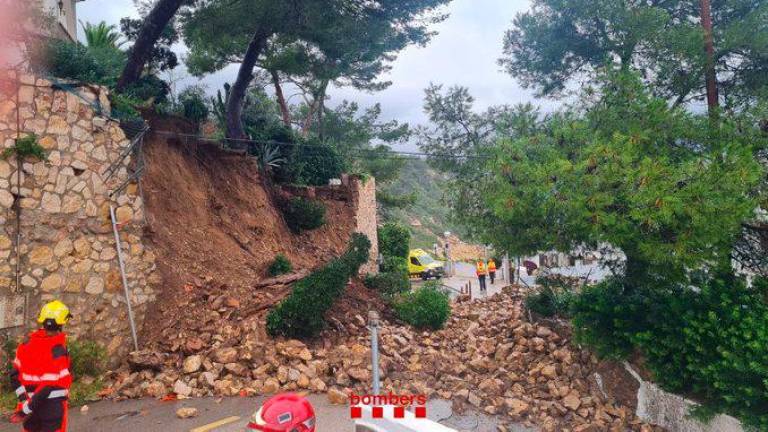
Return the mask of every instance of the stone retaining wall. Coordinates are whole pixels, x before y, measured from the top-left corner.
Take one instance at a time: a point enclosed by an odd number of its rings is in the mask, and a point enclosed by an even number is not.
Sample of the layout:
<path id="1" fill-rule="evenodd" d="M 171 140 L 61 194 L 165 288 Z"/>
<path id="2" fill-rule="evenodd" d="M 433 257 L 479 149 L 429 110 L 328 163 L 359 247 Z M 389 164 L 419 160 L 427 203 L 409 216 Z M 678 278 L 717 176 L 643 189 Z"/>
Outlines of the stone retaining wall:
<path id="1" fill-rule="evenodd" d="M 349 180 L 350 187 L 352 191 L 356 208 L 355 216 L 356 218 L 356 231 L 364 234 L 371 240 L 372 246 L 370 252 L 369 261 L 360 270 L 361 274 L 369 273 L 374 274 L 378 273 L 378 268 L 377 259 L 379 254 L 377 230 L 378 226 L 377 221 L 376 188 L 375 179 L 372 177 L 364 180 L 356 177 Z"/>
<path id="2" fill-rule="evenodd" d="M 34 132 L 48 156 L 46 161 L 27 159 L 21 165 L 21 185 L 17 186 L 18 167 L 14 157 L 0 161 L 0 293 L 5 299 L 28 295 L 26 318 L 28 326 L 35 326 L 34 319 L 42 303 L 59 298 L 71 308 L 74 317 L 69 328 L 70 335 L 97 340 L 107 346 L 110 356 L 116 358 L 132 349 L 125 300 L 109 213 L 110 204 L 116 208 L 134 309 L 139 328 L 143 321 L 146 305 L 156 297 L 152 285 L 156 283 L 154 256 L 142 243 L 143 204 L 135 183 L 110 199 L 109 194 L 128 178 L 131 157 L 126 158 L 115 175 L 107 181 L 105 171 L 130 144 L 118 123 L 95 112 L 94 103 L 98 100 L 105 113 L 110 111 L 105 89 L 98 87 L 79 87 L 76 94 L 58 89 L 48 81 L 4 71 L 0 77 L 5 84 L 0 99 L 0 151 L 14 146 L 17 130 L 22 137 Z M 17 206 L 20 207 L 20 245 L 16 245 Z M 16 286 L 17 248 L 20 255 L 20 286 Z"/>

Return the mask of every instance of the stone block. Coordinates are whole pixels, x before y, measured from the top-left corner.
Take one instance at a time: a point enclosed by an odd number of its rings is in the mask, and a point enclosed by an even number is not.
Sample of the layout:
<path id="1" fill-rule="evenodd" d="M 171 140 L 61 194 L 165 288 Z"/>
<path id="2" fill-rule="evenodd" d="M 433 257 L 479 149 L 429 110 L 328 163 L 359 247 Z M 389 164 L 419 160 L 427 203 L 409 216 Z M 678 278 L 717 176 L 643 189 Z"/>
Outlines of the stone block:
<path id="1" fill-rule="evenodd" d="M 105 285 L 103 279 L 99 277 L 91 277 L 85 289 L 85 292 L 92 295 L 98 295 L 103 293 Z"/>
<path id="2" fill-rule="evenodd" d="M 55 194 L 49 192 L 45 192 L 42 197 L 41 206 L 42 210 L 46 212 L 52 214 L 61 212 L 61 200 L 59 196 Z"/>
<path id="3" fill-rule="evenodd" d="M 83 274 L 88 272 L 92 269 L 93 265 L 93 261 L 90 259 L 85 259 L 81 261 L 78 261 L 75 265 L 71 267 L 71 269 L 74 273 Z"/>
<path id="4" fill-rule="evenodd" d="M 58 242 L 54 248 L 54 254 L 59 258 L 70 254 L 74 249 L 72 241 L 68 238 L 64 238 Z"/>
<path id="5" fill-rule="evenodd" d="M 58 274 L 54 274 L 47 277 L 42 281 L 41 288 L 42 292 L 52 292 L 58 290 L 62 286 L 64 281 L 62 277 Z"/>
<path id="6" fill-rule="evenodd" d="M 28 288 L 34 288 L 38 285 L 37 281 L 32 276 L 28 275 L 24 275 L 21 279 L 21 285 Z"/>
<path id="7" fill-rule="evenodd" d="M 50 247 L 46 246 L 40 246 L 33 249 L 28 255 L 28 260 L 31 265 L 38 266 L 43 266 L 49 264 L 53 258 L 53 251 Z"/>
<path id="8" fill-rule="evenodd" d="M 10 208 L 12 207 L 14 202 L 14 198 L 12 194 L 6 190 L 0 190 L 0 208 Z"/>
<path id="9" fill-rule="evenodd" d="M 65 118 L 57 115 L 54 115 L 49 118 L 47 127 L 46 131 L 48 134 L 59 135 L 67 135 L 70 129 Z"/>
<path id="10" fill-rule="evenodd" d="M 61 211 L 66 214 L 70 214 L 75 213 L 84 208 L 84 201 L 82 197 L 78 195 L 65 195 L 62 206 Z"/>
<path id="11" fill-rule="evenodd" d="M 57 142 L 52 136 L 48 135 L 39 139 L 38 144 L 44 148 L 44 149 L 49 150 L 53 149 L 57 147 Z"/>
<path id="12" fill-rule="evenodd" d="M 90 255 L 91 249 L 90 243 L 86 237 L 80 237 L 73 244 L 76 254 L 77 258 L 85 258 Z"/>

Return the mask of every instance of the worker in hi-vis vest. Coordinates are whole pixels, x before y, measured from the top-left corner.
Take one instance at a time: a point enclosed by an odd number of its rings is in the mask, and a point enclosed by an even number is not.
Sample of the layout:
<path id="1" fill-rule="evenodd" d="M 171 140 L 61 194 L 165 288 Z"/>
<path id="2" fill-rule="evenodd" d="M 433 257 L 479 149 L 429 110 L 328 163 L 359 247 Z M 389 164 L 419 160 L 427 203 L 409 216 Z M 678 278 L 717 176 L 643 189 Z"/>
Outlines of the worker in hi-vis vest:
<path id="1" fill-rule="evenodd" d="M 11 381 L 19 401 L 16 412 L 10 417 L 13 423 L 23 423 L 23 432 L 66 432 L 69 388 L 72 382 L 72 376 L 70 372 L 70 360 L 66 345 L 66 336 L 62 329 L 71 316 L 68 307 L 57 300 L 46 304 L 42 309 L 37 321 L 42 327 L 31 333 L 24 342 L 18 346 L 11 373 Z"/>
<path id="2" fill-rule="evenodd" d="M 476 268 L 476 272 L 479 282 L 481 292 L 486 291 L 486 278 L 487 272 L 485 262 L 481 259 L 477 261 Z"/>
<path id="3" fill-rule="evenodd" d="M 490 280 L 491 284 L 493 285 L 494 283 L 497 269 L 495 261 L 491 258 L 488 262 L 487 269 L 488 269 L 488 273 Z"/>

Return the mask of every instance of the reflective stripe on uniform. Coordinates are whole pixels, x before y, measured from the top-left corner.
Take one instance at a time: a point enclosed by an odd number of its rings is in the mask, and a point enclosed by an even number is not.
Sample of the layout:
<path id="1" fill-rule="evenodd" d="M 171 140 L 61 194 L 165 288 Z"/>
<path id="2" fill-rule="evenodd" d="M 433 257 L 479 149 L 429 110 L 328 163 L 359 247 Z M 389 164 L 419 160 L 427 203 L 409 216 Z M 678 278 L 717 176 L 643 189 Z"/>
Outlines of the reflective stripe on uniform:
<path id="1" fill-rule="evenodd" d="M 15 390 L 15 394 L 18 396 L 20 396 L 26 393 L 26 390 L 24 386 L 22 386 L 24 385 L 20 386 Z"/>
<path id="2" fill-rule="evenodd" d="M 27 401 L 23 403 L 22 408 L 23 413 L 28 415 L 32 413 L 31 409 L 29 407 L 29 401 Z"/>
<path id="3" fill-rule="evenodd" d="M 37 382 L 50 381 L 55 381 L 70 375 L 69 369 L 64 369 L 59 373 L 49 373 L 41 375 L 32 375 L 24 373 L 20 374 L 23 381 Z"/>
<path id="4" fill-rule="evenodd" d="M 68 390 L 64 389 L 60 390 L 57 390 L 51 391 L 48 397 L 49 399 L 53 399 L 68 396 Z"/>

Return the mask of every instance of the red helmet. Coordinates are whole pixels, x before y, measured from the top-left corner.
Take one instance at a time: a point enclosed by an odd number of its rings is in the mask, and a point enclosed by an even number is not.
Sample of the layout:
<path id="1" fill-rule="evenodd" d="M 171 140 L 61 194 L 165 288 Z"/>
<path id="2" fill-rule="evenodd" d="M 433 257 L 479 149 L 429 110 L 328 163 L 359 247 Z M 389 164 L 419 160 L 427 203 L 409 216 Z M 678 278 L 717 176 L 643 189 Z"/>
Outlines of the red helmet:
<path id="1" fill-rule="evenodd" d="M 248 424 L 248 428 L 252 430 L 267 432 L 315 432 L 315 415 L 313 407 L 306 398 L 292 393 L 287 393 L 272 397 L 254 414 L 252 421 Z"/>

